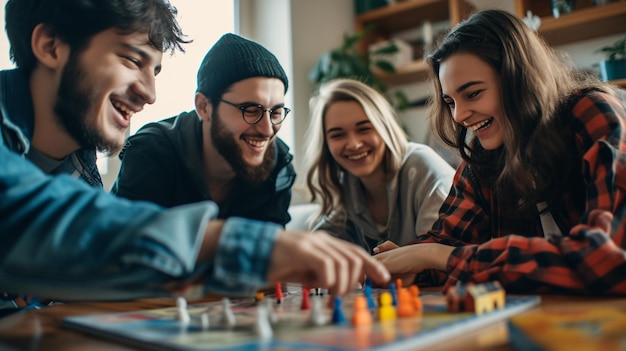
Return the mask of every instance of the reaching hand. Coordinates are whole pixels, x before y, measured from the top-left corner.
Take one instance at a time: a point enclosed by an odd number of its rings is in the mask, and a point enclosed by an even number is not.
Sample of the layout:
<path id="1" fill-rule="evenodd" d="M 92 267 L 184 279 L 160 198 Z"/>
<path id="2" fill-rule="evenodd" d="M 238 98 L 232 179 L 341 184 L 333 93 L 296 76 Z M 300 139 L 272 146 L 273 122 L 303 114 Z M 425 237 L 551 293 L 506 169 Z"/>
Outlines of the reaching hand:
<path id="1" fill-rule="evenodd" d="M 611 232 L 611 223 L 614 218 L 613 213 L 605 210 L 595 209 L 590 211 L 588 219 L 588 224 L 579 224 L 575 226 L 571 229 L 571 232 L 577 232 L 583 229 L 599 229 L 608 234 L 612 233 Z"/>
<path id="2" fill-rule="evenodd" d="M 383 284 L 390 280 L 390 274 L 383 265 L 375 260 L 360 247 L 345 241 L 333 237 L 322 231 L 312 232 L 281 232 L 277 237 L 272 255 L 268 278 L 270 282 L 284 281 L 289 282 L 296 282 L 308 286 L 327 288 L 332 295 L 344 295 L 349 292 L 366 276 L 372 279 L 375 283 Z"/>
<path id="3" fill-rule="evenodd" d="M 416 274 L 428 269 L 434 269 L 445 270 L 448 258 L 455 247 L 453 247 L 440 244 L 426 243 L 420 244 L 408 245 L 388 250 L 377 254 L 373 257 L 382 263 L 387 268 L 394 278 L 398 278 L 402 279 L 404 284 L 409 284 L 413 282 Z M 390 248 L 389 244 L 384 247 Z"/>
<path id="4" fill-rule="evenodd" d="M 399 247 L 398 245 L 391 241 L 387 240 L 377 246 L 372 250 L 374 254 L 377 254 L 391 250 Z"/>

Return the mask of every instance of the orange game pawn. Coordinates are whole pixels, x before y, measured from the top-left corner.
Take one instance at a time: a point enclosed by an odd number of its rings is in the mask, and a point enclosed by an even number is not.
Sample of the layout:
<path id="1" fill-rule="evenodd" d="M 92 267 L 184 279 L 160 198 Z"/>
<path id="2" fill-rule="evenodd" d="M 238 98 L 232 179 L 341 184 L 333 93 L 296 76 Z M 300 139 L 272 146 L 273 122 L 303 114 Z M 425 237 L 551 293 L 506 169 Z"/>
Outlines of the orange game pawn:
<path id="1" fill-rule="evenodd" d="M 416 311 L 422 311 L 423 309 L 423 305 L 420 297 L 419 296 L 420 292 L 419 291 L 419 287 L 416 285 L 411 285 L 409 288 L 409 292 L 410 298 Z"/>
<path id="2" fill-rule="evenodd" d="M 356 327 L 363 326 L 368 326 L 373 323 L 373 319 L 371 314 L 368 308 L 367 303 L 365 296 L 356 296 L 354 302 L 354 313 L 352 317 L 352 325 Z"/>
<path id="3" fill-rule="evenodd" d="M 398 289 L 398 294 L 397 314 L 399 318 L 404 318 L 414 316 L 416 311 L 411 298 L 409 291 L 404 288 Z"/>

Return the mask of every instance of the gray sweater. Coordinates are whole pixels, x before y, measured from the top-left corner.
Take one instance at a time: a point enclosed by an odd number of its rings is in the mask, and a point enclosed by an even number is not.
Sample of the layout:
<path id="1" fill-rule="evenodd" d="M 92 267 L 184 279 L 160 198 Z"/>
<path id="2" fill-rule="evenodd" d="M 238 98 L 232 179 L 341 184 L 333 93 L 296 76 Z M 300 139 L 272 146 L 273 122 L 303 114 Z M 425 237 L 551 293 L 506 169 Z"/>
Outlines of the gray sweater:
<path id="1" fill-rule="evenodd" d="M 430 229 L 432 225 L 437 218 L 439 210 L 450 189 L 455 170 L 433 150 L 429 146 L 416 143 L 409 143 L 408 150 L 397 176 L 387 184 L 387 195 L 389 206 L 388 222 L 386 226 L 381 228 L 373 220 L 365 204 L 365 200 L 359 179 L 346 172 L 343 181 L 343 193 L 346 204 L 347 222 L 342 216 L 332 215 L 314 226 L 318 229 L 327 231 L 335 236 L 362 246 L 369 252 L 379 243 L 388 240 L 392 241 L 398 245 L 402 245 L 414 239 L 420 234 Z"/>

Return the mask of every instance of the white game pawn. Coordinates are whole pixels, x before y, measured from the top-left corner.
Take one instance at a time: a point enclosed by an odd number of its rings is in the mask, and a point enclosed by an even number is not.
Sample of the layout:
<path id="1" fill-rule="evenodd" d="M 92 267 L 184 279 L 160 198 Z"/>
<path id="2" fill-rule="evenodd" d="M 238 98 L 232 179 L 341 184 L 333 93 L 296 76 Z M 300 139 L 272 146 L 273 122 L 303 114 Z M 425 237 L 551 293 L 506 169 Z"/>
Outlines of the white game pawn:
<path id="1" fill-rule="evenodd" d="M 270 324 L 268 307 L 267 304 L 259 304 L 257 307 L 257 316 L 255 324 L 255 330 L 258 337 L 263 340 L 267 340 L 272 338 L 273 332 Z"/>
<path id="2" fill-rule="evenodd" d="M 210 326 L 209 315 L 207 312 L 203 312 L 200 317 L 201 325 L 202 330 L 208 330 Z"/>
<path id="3" fill-rule="evenodd" d="M 273 307 L 273 300 L 270 298 L 265 297 L 262 303 L 266 305 L 268 312 L 268 317 L 271 324 L 276 324 L 278 321 L 278 316 Z"/>
<path id="4" fill-rule="evenodd" d="M 222 320 L 222 324 L 227 327 L 234 327 L 236 324 L 236 319 L 234 313 L 231 308 L 230 304 L 230 300 L 228 298 L 224 297 L 225 298 L 222 298 L 223 309 Z"/>
<path id="5" fill-rule="evenodd" d="M 309 324 L 315 326 L 321 326 L 326 324 L 327 320 L 324 310 L 322 296 L 318 295 L 311 296 L 311 304 L 312 306 L 309 317 Z"/>
<path id="6" fill-rule="evenodd" d="M 189 313 L 187 309 L 187 302 L 185 298 L 180 296 L 178 296 L 176 301 L 177 307 L 177 319 L 180 323 L 183 326 L 187 326 L 190 322 L 190 317 Z"/>

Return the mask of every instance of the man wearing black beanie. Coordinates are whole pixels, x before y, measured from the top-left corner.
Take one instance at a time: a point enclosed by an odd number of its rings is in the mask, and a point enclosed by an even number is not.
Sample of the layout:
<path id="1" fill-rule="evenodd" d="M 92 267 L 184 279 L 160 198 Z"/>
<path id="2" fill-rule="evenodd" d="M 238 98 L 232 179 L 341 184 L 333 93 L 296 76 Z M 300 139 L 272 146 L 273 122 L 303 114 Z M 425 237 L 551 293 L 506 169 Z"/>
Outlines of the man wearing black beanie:
<path id="1" fill-rule="evenodd" d="M 290 219 L 288 212 L 291 196 L 291 190 L 296 174 L 291 163 L 292 158 L 287 145 L 276 135 L 290 110 L 283 105 L 288 86 L 288 78 L 276 57 L 260 44 L 234 34 L 224 34 L 207 53 L 198 71 L 195 110 L 145 126 L 129 138 L 120 156 L 122 164 L 112 192 L 131 199 L 151 201 L 169 207 L 211 199 L 219 205 L 219 218 L 240 217 L 273 222 L 285 226 Z"/>

